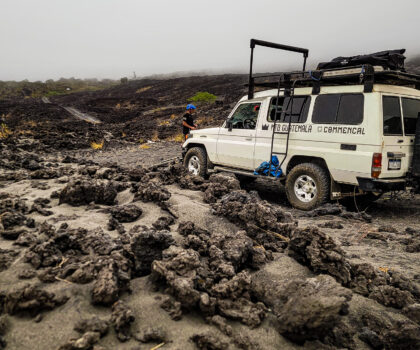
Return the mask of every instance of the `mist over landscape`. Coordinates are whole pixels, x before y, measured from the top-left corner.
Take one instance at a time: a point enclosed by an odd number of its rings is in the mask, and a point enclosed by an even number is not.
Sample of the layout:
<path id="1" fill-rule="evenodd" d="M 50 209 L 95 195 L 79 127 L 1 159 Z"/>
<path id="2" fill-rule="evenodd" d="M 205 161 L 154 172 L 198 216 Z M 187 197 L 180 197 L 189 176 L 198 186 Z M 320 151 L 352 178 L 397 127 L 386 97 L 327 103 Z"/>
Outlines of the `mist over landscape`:
<path id="1" fill-rule="evenodd" d="M 183 0 L 174 2 L 159 0 L 150 2 L 131 0 L 117 0 L 61 1 L 3 0 L 0 6 L 2 15 L 0 43 L 2 50 L 0 58 L 0 80 L 28 80 L 32 81 L 75 77 L 79 78 L 118 79 L 125 76 L 132 77 L 134 71 L 138 77 L 151 75 L 184 72 L 244 73 L 248 69 L 249 39 L 254 38 L 308 48 L 310 65 L 339 56 L 346 56 L 391 49 L 406 48 L 408 58 L 420 54 L 420 49 L 416 34 L 418 30 L 418 3 L 414 0 L 354 1 L 344 4 L 334 0 L 313 1 L 309 0 L 291 1 L 262 0 L 257 3 L 251 0 L 237 1 L 203 1 Z M 256 54 L 257 69 L 263 71 L 300 67 L 300 58 L 292 54 L 272 52 L 261 48 Z"/>

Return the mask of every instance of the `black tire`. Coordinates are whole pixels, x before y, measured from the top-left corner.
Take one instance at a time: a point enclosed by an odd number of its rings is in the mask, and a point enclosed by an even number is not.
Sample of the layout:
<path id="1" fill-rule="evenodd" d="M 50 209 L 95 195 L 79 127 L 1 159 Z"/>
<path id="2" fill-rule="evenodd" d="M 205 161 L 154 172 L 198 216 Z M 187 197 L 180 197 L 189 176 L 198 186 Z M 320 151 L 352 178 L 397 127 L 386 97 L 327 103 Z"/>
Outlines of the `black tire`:
<path id="1" fill-rule="evenodd" d="M 188 150 L 185 156 L 184 161 L 183 163 L 185 168 L 191 173 L 195 175 L 205 177 L 207 173 L 207 155 L 205 149 L 204 149 L 200 147 L 192 147 L 192 148 Z M 198 166 L 197 172 L 195 173 L 192 169 L 192 165 L 189 161 L 193 162 L 194 160 Z M 190 160 L 193 159 L 193 161 Z"/>
<path id="2" fill-rule="evenodd" d="M 236 174 L 236 178 L 237 178 L 241 185 L 241 186 L 245 186 L 250 184 L 254 182 L 257 179 L 254 177 L 244 175 Z"/>
<path id="3" fill-rule="evenodd" d="M 321 166 L 313 163 L 304 163 L 294 166 L 287 176 L 285 187 L 288 200 L 293 207 L 303 210 L 311 210 L 326 203 L 329 199 L 330 183 L 330 179 L 328 171 Z M 295 191 L 295 183 L 297 187 Z"/>

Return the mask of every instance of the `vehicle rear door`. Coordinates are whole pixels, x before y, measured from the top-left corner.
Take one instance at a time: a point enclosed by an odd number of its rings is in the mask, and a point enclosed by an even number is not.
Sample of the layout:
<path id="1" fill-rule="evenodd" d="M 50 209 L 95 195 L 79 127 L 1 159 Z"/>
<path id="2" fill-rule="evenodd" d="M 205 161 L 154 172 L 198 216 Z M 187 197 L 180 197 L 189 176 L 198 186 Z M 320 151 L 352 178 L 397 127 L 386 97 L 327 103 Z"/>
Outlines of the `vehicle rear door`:
<path id="1" fill-rule="evenodd" d="M 217 143 L 217 163 L 223 165 L 231 167 L 250 170 L 254 170 L 254 149 L 256 130 L 256 126 L 261 106 L 261 102 L 243 102 L 238 105 L 220 130 Z"/>
<path id="2" fill-rule="evenodd" d="M 382 170 L 382 177 L 401 177 L 405 176 L 411 164 L 413 149 L 416 124 L 417 118 L 420 111 L 420 100 L 407 97 L 394 96 L 390 95 L 382 95 L 383 113 L 383 134 L 384 140 Z"/>

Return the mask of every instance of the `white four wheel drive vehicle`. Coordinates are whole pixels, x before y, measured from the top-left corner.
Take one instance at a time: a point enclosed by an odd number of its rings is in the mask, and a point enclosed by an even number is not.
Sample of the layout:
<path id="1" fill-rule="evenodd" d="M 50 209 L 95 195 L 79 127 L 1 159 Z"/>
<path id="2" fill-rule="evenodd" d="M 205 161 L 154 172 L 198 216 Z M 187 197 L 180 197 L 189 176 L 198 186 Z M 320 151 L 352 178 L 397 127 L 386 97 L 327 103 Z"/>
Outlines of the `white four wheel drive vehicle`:
<path id="1" fill-rule="evenodd" d="M 265 42 L 252 39 L 251 44 L 251 69 L 248 95 L 243 97 L 237 104 L 221 127 L 193 131 L 183 146 L 184 165 L 194 174 L 204 176 L 211 171 L 229 171 L 251 180 L 262 175 L 253 175 L 256 168 L 263 162 L 277 155 L 279 162 L 276 171 L 281 172 L 279 180 L 284 183 L 288 200 L 294 207 L 305 210 L 311 210 L 331 199 L 337 199 L 351 195 L 363 195 L 372 199 L 378 198 L 383 192 L 411 188 L 418 193 L 420 173 L 420 125 L 417 121 L 420 114 L 420 76 L 404 73 L 400 62 L 403 51 L 387 51 L 363 57 L 350 57 L 343 63 L 335 61 L 321 64 L 316 71 L 305 71 L 305 62 L 303 71 L 260 76 L 252 76 L 253 48 L 258 45 L 303 53 L 306 62 L 308 50 Z M 276 88 L 254 93 L 254 87 Z M 259 84 L 255 79 L 263 80 Z M 352 62 L 360 63 L 352 66 Z"/>

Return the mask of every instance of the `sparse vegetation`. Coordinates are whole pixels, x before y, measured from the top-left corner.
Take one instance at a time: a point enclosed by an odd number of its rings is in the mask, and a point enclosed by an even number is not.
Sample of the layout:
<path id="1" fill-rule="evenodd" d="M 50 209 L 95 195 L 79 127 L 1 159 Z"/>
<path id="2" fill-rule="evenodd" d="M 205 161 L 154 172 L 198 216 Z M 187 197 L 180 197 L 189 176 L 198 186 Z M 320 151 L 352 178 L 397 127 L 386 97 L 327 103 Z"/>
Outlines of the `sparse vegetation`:
<path id="1" fill-rule="evenodd" d="M 104 140 L 103 139 L 100 143 L 92 142 L 91 143 L 91 148 L 95 150 L 101 150 L 103 148 L 104 144 Z"/>
<path id="2" fill-rule="evenodd" d="M 203 103 L 213 103 L 216 101 L 217 97 L 217 96 L 212 94 L 208 92 L 197 92 L 195 95 L 187 100 L 188 102 Z"/>
<path id="3" fill-rule="evenodd" d="M 177 134 L 167 139 L 167 141 L 182 143 L 184 142 L 184 135 L 182 133 L 178 133 L 180 134 Z"/>
<path id="4" fill-rule="evenodd" d="M 161 126 L 165 126 L 170 125 L 170 121 L 168 120 L 163 120 L 159 122 L 158 125 Z"/>
<path id="5" fill-rule="evenodd" d="M 6 124 L 5 123 L 1 123 L 0 126 L 0 139 L 4 139 L 11 135 L 12 133 L 8 128 Z"/>

